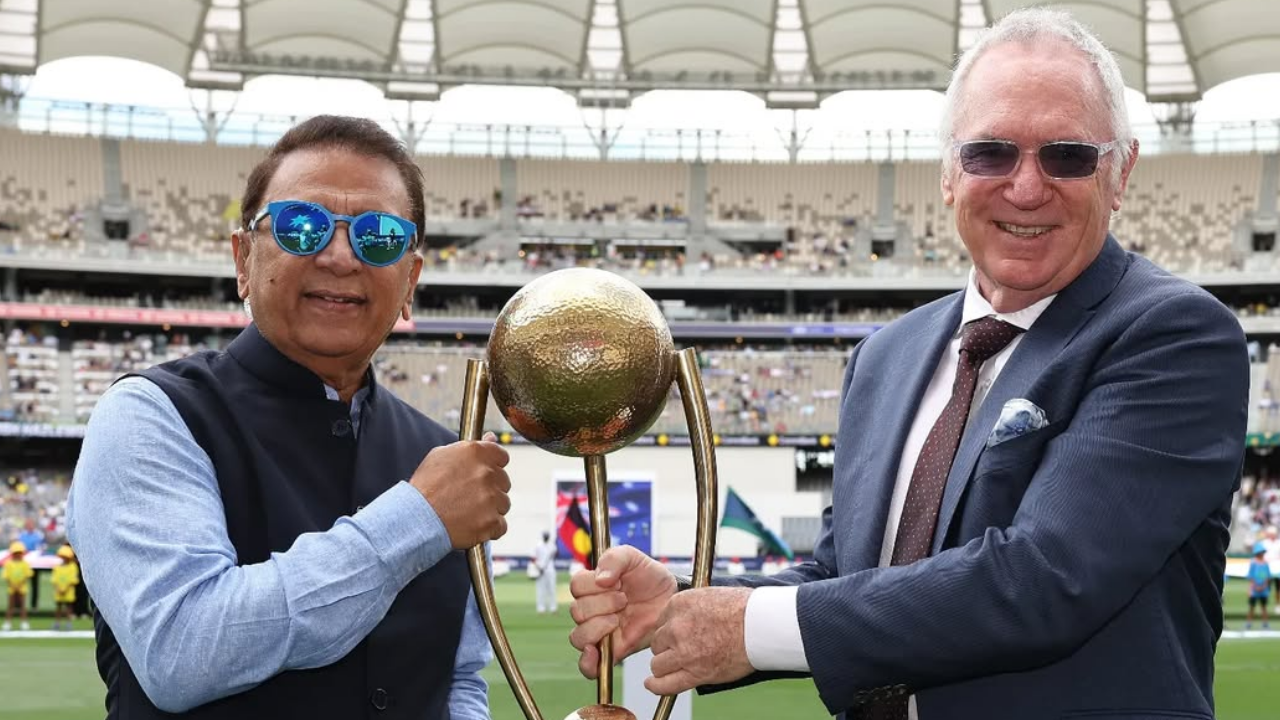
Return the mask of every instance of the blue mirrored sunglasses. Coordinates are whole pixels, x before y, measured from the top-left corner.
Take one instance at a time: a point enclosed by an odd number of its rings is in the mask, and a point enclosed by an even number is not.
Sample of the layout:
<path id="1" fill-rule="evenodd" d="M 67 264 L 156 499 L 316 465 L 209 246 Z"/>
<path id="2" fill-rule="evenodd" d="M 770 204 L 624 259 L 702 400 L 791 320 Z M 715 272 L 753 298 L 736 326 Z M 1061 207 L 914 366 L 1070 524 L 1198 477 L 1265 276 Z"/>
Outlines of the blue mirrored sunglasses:
<path id="1" fill-rule="evenodd" d="M 416 236 L 417 228 L 413 222 L 392 214 L 380 212 L 366 212 L 356 216 L 334 214 L 321 205 L 306 201 L 284 200 L 269 203 L 251 222 L 248 229 L 252 231 L 266 215 L 272 218 L 272 233 L 277 243 L 284 251 L 297 256 L 315 255 L 325 248 L 334 234 L 336 220 L 348 222 L 348 237 L 354 254 L 364 263 L 377 267 L 392 265 L 403 257 Z"/>

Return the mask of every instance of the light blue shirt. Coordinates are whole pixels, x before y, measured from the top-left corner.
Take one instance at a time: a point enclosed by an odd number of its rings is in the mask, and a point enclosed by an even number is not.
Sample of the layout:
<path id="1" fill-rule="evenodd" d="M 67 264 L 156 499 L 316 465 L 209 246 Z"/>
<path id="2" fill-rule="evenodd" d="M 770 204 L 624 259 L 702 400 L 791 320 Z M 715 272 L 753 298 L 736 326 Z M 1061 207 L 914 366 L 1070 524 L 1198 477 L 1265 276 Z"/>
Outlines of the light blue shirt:
<path id="1" fill-rule="evenodd" d="M 1264 561 L 1256 560 L 1251 561 L 1248 573 L 1248 576 L 1251 582 L 1251 597 L 1269 597 L 1271 573 L 1269 564 Z"/>
<path id="2" fill-rule="evenodd" d="M 401 589 L 452 550 L 443 522 L 418 490 L 402 480 L 352 516 L 339 518 L 329 531 L 300 535 L 289 549 L 261 563 L 240 566 L 227 533 L 224 510 L 212 462 L 190 432 L 168 396 L 152 382 L 135 376 L 118 382 L 103 395 L 92 413 L 71 487 L 66 530 L 80 560 L 84 580 L 146 694 L 161 711 L 180 712 L 252 688 L 283 671 L 327 666 L 344 657 L 379 624 Z M 453 720 L 488 720 L 487 685 L 479 673 L 493 656 L 473 595 L 467 604 L 448 705 Z M 360 394 L 352 401 L 352 424 L 358 433 Z"/>
<path id="3" fill-rule="evenodd" d="M 19 535 L 19 539 L 23 544 L 29 554 L 36 554 L 40 552 L 44 545 L 44 534 L 34 530 L 32 531 L 24 531 Z"/>

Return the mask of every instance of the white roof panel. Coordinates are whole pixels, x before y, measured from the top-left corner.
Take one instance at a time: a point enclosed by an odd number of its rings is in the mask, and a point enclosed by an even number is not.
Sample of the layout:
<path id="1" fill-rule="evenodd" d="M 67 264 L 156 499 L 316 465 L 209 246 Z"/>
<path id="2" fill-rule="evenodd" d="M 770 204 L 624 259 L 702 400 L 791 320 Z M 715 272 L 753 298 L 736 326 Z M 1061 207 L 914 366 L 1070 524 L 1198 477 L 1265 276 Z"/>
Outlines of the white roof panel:
<path id="1" fill-rule="evenodd" d="M 568 67 L 577 68 L 580 64 L 588 27 L 584 8 L 571 7 L 571 2 L 564 8 L 530 2 L 510 1 L 441 4 L 436 21 L 439 35 L 437 39 L 441 63 L 446 66 L 463 63 L 494 67 L 511 66 L 520 67 L 523 62 L 533 61 L 535 69 Z"/>
<path id="2" fill-rule="evenodd" d="M 945 83 L 954 60 L 956 39 L 955 3 L 948 3 L 952 15 L 940 14 L 920 6 L 939 4 L 916 1 L 895 6 L 861 1 L 842 4 L 827 0 L 808 0 L 803 3 L 809 24 L 810 50 L 815 67 L 823 72 L 895 69 L 905 72 L 922 71 L 938 73 L 939 83 Z"/>
<path id="3" fill-rule="evenodd" d="M 0 0 L 0 63 L 11 72 L 29 72 L 34 64 L 85 54 L 126 57 L 152 63 L 189 79 L 240 68 L 248 74 L 291 70 L 278 60 L 284 55 L 393 64 L 407 58 L 415 64 L 412 73 L 449 74 L 451 66 L 508 67 L 525 78 L 559 70 L 558 78 L 593 77 L 587 40 L 594 22 L 621 38 L 612 57 L 622 56 L 621 80 L 631 74 L 677 84 L 680 77 L 730 71 L 736 79 L 774 72 L 774 53 L 784 46 L 789 73 L 772 76 L 770 90 L 803 90 L 809 75 L 865 88 L 867 75 L 915 78 L 910 82 L 944 85 L 957 52 L 984 14 L 991 21 L 1034 0 L 771 0 L 537 0 L 38 0 Z M 1280 71 L 1280 0 L 1065 0 L 1058 2 L 1094 29 L 1117 56 L 1127 84 L 1154 99 L 1194 99 L 1215 85 L 1247 75 Z M 211 68 L 192 68 L 195 48 L 213 36 Z M 324 64 L 294 64 L 293 70 L 323 68 Z"/>
<path id="4" fill-rule="evenodd" d="M 64 58 L 87 55 L 103 55 L 135 59 L 156 65 L 183 77 L 187 75 L 192 48 L 196 44 L 206 5 L 198 0 L 168 0 L 163 3 L 145 3 L 93 0 L 46 0 L 39 6 L 39 64 Z"/>
<path id="5" fill-rule="evenodd" d="M 244 10 L 244 33 L 246 49 L 266 53 L 289 53 L 313 57 L 329 57 L 343 59 L 386 59 L 392 56 L 398 24 L 398 9 L 387 8 L 384 0 L 370 0 L 366 2 L 343 2 L 336 0 L 259 0 Z"/>
<path id="6" fill-rule="evenodd" d="M 763 0 L 706 2 L 694 4 L 665 0 L 621 0 L 619 6 L 624 44 L 630 69 L 636 71 L 688 72 L 706 74 L 724 71 L 764 71 L 770 67 L 773 21 L 770 15 L 773 3 Z"/>
<path id="7" fill-rule="evenodd" d="M 1229 80 L 1260 73 L 1280 72 L 1280 3 L 1269 0 L 1169 0 L 1178 19 L 1189 60 L 1195 70 L 1202 91 Z"/>

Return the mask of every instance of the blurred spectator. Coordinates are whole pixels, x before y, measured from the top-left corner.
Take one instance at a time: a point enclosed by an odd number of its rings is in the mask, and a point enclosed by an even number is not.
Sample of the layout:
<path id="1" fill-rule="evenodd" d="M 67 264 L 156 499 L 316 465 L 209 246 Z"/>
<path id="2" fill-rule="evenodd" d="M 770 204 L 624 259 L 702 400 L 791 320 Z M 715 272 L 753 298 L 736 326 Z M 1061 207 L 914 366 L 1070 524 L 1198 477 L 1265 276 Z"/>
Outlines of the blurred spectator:
<path id="1" fill-rule="evenodd" d="M 44 533 L 37 529 L 35 520 L 29 518 L 25 521 L 23 530 L 19 535 L 18 539 L 25 547 L 27 552 L 33 554 L 41 554 L 45 545 L 45 540 Z"/>
<path id="2" fill-rule="evenodd" d="M 3 567 L 3 573 L 8 601 L 4 623 L 0 629 L 7 632 L 12 629 L 11 621 L 15 611 L 20 617 L 22 631 L 30 630 L 27 613 L 27 598 L 31 588 L 31 579 L 35 574 L 26 559 L 26 547 L 19 541 L 14 541 L 9 548 L 9 556 Z"/>
<path id="3" fill-rule="evenodd" d="M 80 583 L 79 567 L 72 549 L 69 545 L 63 544 L 57 552 L 58 557 L 62 559 L 62 563 L 52 569 L 52 584 L 54 589 L 56 606 L 53 630 L 71 630 L 77 591 L 77 587 Z M 65 617 L 65 626 L 63 622 Z"/>
<path id="4" fill-rule="evenodd" d="M 1276 596 L 1280 601 L 1280 536 L 1280 532 L 1275 525 L 1271 525 L 1266 528 L 1262 542 L 1264 549 L 1264 559 L 1273 570 L 1273 582 L 1276 592 Z"/>
<path id="5" fill-rule="evenodd" d="M 1255 614 L 1255 607 L 1260 608 L 1263 629 L 1269 629 L 1268 603 L 1271 587 L 1272 574 L 1269 565 L 1264 561 L 1265 549 L 1263 543 L 1257 542 L 1253 549 L 1253 559 L 1250 564 L 1248 574 L 1250 585 L 1250 593 L 1248 601 L 1248 609 L 1245 629 L 1251 629 Z"/>

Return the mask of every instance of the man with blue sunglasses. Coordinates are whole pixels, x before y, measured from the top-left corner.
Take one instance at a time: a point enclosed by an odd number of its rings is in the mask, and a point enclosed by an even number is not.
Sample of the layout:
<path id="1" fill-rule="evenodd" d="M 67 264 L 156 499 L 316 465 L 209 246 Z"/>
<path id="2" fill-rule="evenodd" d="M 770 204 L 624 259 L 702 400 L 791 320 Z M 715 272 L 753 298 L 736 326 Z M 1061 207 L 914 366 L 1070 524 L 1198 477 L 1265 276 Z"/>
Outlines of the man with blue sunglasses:
<path id="1" fill-rule="evenodd" d="M 479 674 L 492 655 L 473 599 L 463 550 L 506 533 L 508 453 L 493 441 L 457 442 L 455 434 L 419 413 L 378 383 L 370 362 L 399 319 L 408 321 L 422 261 L 416 250 L 424 220 L 423 181 L 414 160 L 396 140 L 369 120 L 328 116 L 311 119 L 286 133 L 248 178 L 241 229 L 232 235 L 238 289 L 254 322 L 226 347 L 155 367 L 117 382 L 97 404 L 87 431 L 68 508 L 68 532 L 81 557 L 84 581 L 93 594 L 100 671 L 107 686 L 107 717 L 134 720 L 166 717 L 217 718 L 294 717 L 342 719 L 369 716 L 469 720 L 488 719 L 487 686 Z"/>

